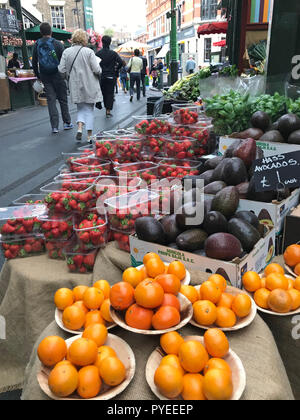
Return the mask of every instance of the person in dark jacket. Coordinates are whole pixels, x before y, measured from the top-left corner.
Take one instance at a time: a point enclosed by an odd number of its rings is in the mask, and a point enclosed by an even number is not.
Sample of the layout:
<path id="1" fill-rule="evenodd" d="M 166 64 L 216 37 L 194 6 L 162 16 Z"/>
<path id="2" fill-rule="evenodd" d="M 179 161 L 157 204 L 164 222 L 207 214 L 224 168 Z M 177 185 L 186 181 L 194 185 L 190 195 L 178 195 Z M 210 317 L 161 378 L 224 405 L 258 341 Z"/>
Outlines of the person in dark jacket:
<path id="1" fill-rule="evenodd" d="M 141 74 L 141 78 L 143 93 L 144 98 L 146 95 L 146 87 L 145 80 L 147 72 L 148 63 L 147 58 L 143 56 L 144 57 L 141 57 L 143 61 L 143 68 Z"/>
<path id="2" fill-rule="evenodd" d="M 114 51 L 110 50 L 111 41 L 111 37 L 107 36 L 103 36 L 102 40 L 103 48 L 96 54 L 101 60 L 100 65 L 102 69 L 101 81 L 100 83 L 104 101 L 104 105 L 106 109 L 106 117 L 108 118 L 112 117 L 111 110 L 113 109 L 114 95 L 114 91 L 116 83 L 116 72 L 119 72 L 123 64 L 123 61 L 119 55 Z"/>
<path id="3" fill-rule="evenodd" d="M 15 68 L 20 69 L 20 62 L 18 61 L 18 57 L 19 57 L 17 53 L 13 53 L 13 56 L 11 60 L 9 60 L 8 65 L 8 69 L 12 69 Z"/>
<path id="4" fill-rule="evenodd" d="M 64 130 L 68 130 L 73 128 L 69 111 L 67 93 L 67 87 L 62 75 L 58 72 L 58 68 L 64 49 L 62 43 L 52 38 L 52 30 L 49 23 L 44 22 L 40 26 L 40 30 L 42 38 L 37 41 L 34 46 L 32 60 L 32 64 L 34 72 L 37 78 L 43 82 L 48 105 L 49 116 L 53 134 L 58 134 L 59 122 L 59 114 L 56 105 L 56 100 L 59 100 L 64 126 Z"/>
<path id="5" fill-rule="evenodd" d="M 127 78 L 128 78 L 126 62 L 124 60 L 123 62 L 123 66 L 120 71 L 120 80 L 122 88 L 125 94 L 127 94 Z"/>

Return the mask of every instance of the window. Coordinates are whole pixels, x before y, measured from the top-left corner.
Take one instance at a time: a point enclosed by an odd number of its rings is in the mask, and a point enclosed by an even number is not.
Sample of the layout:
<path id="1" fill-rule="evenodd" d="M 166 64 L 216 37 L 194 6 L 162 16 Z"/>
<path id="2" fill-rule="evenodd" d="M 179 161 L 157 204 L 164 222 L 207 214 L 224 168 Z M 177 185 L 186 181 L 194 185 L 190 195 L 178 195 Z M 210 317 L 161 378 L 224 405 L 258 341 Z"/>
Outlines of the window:
<path id="1" fill-rule="evenodd" d="M 204 61 L 206 62 L 210 62 L 211 60 L 212 41 L 212 39 L 210 38 L 205 38 L 204 41 Z"/>
<path id="2" fill-rule="evenodd" d="M 51 12 L 52 26 L 56 28 L 64 30 L 65 28 L 65 24 L 64 7 L 62 6 L 51 6 Z"/>
<path id="3" fill-rule="evenodd" d="M 201 15 L 202 20 L 213 20 L 217 18 L 217 16 L 218 0 L 202 0 Z"/>

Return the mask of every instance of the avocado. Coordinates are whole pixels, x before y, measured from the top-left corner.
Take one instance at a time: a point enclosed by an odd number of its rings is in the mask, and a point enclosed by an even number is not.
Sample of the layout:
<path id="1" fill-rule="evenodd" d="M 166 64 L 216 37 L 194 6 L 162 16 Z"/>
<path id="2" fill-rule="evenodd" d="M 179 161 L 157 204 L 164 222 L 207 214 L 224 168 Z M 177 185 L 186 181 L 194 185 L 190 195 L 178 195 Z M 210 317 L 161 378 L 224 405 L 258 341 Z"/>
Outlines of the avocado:
<path id="1" fill-rule="evenodd" d="M 205 217 L 203 225 L 203 228 L 208 235 L 211 235 L 215 233 L 224 232 L 228 232 L 228 222 L 224 215 L 219 212 L 215 211 L 213 211 L 208 213 Z"/>
<path id="2" fill-rule="evenodd" d="M 222 171 L 222 179 L 220 180 L 224 181 L 227 185 L 235 186 L 247 181 L 248 181 L 248 174 L 247 169 L 244 163 L 240 158 L 236 157 L 234 157 L 225 163 L 223 168 Z"/>
<path id="3" fill-rule="evenodd" d="M 254 128 L 250 128 L 242 132 L 238 133 L 239 138 L 242 139 L 246 139 L 251 138 L 255 140 L 259 140 L 265 132 L 260 129 Z"/>
<path id="4" fill-rule="evenodd" d="M 210 159 L 207 160 L 204 165 L 204 168 L 206 171 L 214 169 L 219 165 L 224 158 L 223 156 L 217 156 L 217 157 Z"/>
<path id="5" fill-rule="evenodd" d="M 259 129 L 263 131 L 265 131 L 269 128 L 271 124 L 271 120 L 270 116 L 266 113 L 262 111 L 258 111 L 253 114 L 251 119 L 251 123 L 253 127 Z"/>
<path id="6" fill-rule="evenodd" d="M 197 200 L 198 196 L 200 201 L 202 196 L 201 194 L 201 190 L 197 188 L 194 188 L 184 193 L 183 198 L 183 202 L 181 203 L 186 204 L 192 202 L 197 202 Z"/>
<path id="7" fill-rule="evenodd" d="M 219 192 L 214 198 L 212 202 L 211 210 L 220 212 L 222 214 L 228 219 L 234 215 L 239 205 L 239 200 L 240 202 L 238 190 L 234 187 L 226 187 L 226 188 Z"/>
<path id="8" fill-rule="evenodd" d="M 213 173 L 212 180 L 211 182 L 218 181 L 222 181 L 223 175 L 223 170 L 226 164 L 231 161 L 232 158 L 224 158 L 220 163 L 215 169 Z"/>
<path id="9" fill-rule="evenodd" d="M 227 186 L 223 181 L 215 181 L 211 183 L 204 188 L 204 193 L 207 194 L 215 195 L 216 194 Z"/>
<path id="10" fill-rule="evenodd" d="M 228 232 L 236 237 L 241 243 L 243 248 L 246 252 L 250 253 L 261 238 L 261 236 L 257 229 L 255 228 L 249 223 L 239 218 L 234 218 L 229 221 L 228 226 Z"/>
<path id="11" fill-rule="evenodd" d="M 205 252 L 207 257 L 219 260 L 230 261 L 236 258 L 240 258 L 243 253 L 241 242 L 234 236 L 230 234 L 226 233 L 217 233 L 212 235 L 206 240 L 205 247 Z"/>
<path id="12" fill-rule="evenodd" d="M 238 191 L 240 199 L 245 199 L 247 198 L 247 194 L 249 189 L 249 182 L 245 182 L 236 186 L 236 188 Z"/>
<path id="13" fill-rule="evenodd" d="M 260 225 L 260 222 L 258 218 L 253 212 L 249 211 L 240 211 L 235 214 L 234 217 L 235 218 L 241 219 L 252 225 L 254 228 L 258 230 Z"/>
<path id="14" fill-rule="evenodd" d="M 204 180 L 204 184 L 207 185 L 211 182 L 212 182 L 211 177 L 212 179 L 213 170 L 208 170 L 210 171 L 206 171 L 200 175 L 188 176 L 184 176 L 186 177 L 182 178 L 182 183 L 185 190 L 186 191 L 187 191 L 193 188 L 197 188 L 199 186 L 198 181 L 199 180 Z M 189 182 L 187 183 L 186 181 L 188 180 Z"/>
<path id="15" fill-rule="evenodd" d="M 160 221 L 165 233 L 166 239 L 167 244 L 175 242 L 177 237 L 182 233 L 182 230 L 177 226 L 176 219 L 176 215 L 174 214 L 172 215 L 168 215 L 163 217 Z"/>
<path id="16" fill-rule="evenodd" d="M 177 214 L 176 215 L 176 222 L 179 229 L 186 230 L 191 228 L 195 226 L 192 225 L 187 223 L 187 219 L 191 219 L 195 217 L 197 212 L 196 209 L 197 203 L 193 202 L 191 202 L 184 205 L 179 209 Z"/>
<path id="17" fill-rule="evenodd" d="M 256 142 L 254 139 L 250 138 L 246 140 L 234 151 L 234 156 L 241 159 L 244 163 L 247 169 L 249 169 L 253 163 L 253 162 L 256 158 L 257 147 Z"/>
<path id="18" fill-rule="evenodd" d="M 208 214 L 211 210 L 213 199 L 214 197 L 213 196 L 205 195 L 204 200 L 204 216 Z"/>
<path id="19" fill-rule="evenodd" d="M 282 135 L 285 139 L 288 139 L 290 135 L 291 134 L 295 131 L 300 130 L 300 119 L 297 115 L 293 114 L 286 114 L 281 117 L 278 121 L 278 129 Z"/>
<path id="20" fill-rule="evenodd" d="M 276 130 L 272 130 L 267 132 L 261 137 L 260 141 L 267 142 L 276 142 L 283 143 L 286 141 L 280 132 L 281 131 Z"/>
<path id="21" fill-rule="evenodd" d="M 208 236 L 207 233 L 200 229 L 192 229 L 184 232 L 180 234 L 177 238 L 176 243 L 179 249 L 186 251 L 192 252 L 198 250 L 203 249 L 204 247 L 205 242 Z"/>
<path id="22" fill-rule="evenodd" d="M 166 244 L 166 237 L 164 229 L 161 223 L 157 220 L 151 217 L 142 217 L 135 220 L 135 227 L 136 233 L 139 239 L 148 242 L 162 244 Z"/>
<path id="23" fill-rule="evenodd" d="M 209 170 L 198 176 L 200 177 L 197 178 L 204 180 L 204 184 L 205 186 L 211 183 L 212 181 L 212 179 L 214 171 L 213 169 L 211 170 Z"/>
<path id="24" fill-rule="evenodd" d="M 296 144 L 300 145 L 300 130 L 297 130 L 295 131 L 291 134 L 290 135 L 288 138 L 288 143 L 292 144 Z"/>
<path id="25" fill-rule="evenodd" d="M 256 192 L 255 182 L 255 178 L 252 178 L 250 181 L 247 197 L 248 200 L 262 202 L 270 203 L 276 198 L 276 194 L 272 191 Z"/>
<path id="26" fill-rule="evenodd" d="M 242 141 L 239 139 L 233 143 L 233 144 L 229 146 L 225 152 L 224 157 L 225 158 L 232 158 L 234 155 L 235 150 L 238 148 Z M 237 134 L 239 134 L 238 132 Z"/>

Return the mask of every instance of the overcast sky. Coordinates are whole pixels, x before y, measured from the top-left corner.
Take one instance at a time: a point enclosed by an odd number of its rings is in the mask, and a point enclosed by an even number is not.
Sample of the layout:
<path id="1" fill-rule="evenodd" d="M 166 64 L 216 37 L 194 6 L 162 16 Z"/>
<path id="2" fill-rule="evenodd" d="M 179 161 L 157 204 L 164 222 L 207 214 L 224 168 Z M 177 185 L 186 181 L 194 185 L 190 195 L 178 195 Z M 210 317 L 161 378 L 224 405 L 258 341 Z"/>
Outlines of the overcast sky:
<path id="1" fill-rule="evenodd" d="M 126 29 L 126 25 L 131 32 L 139 29 L 139 26 L 146 27 L 146 9 L 144 0 L 93 0 L 94 16 L 95 29 L 98 30 L 104 26 L 108 28 L 114 24 L 117 25 L 117 29 Z"/>

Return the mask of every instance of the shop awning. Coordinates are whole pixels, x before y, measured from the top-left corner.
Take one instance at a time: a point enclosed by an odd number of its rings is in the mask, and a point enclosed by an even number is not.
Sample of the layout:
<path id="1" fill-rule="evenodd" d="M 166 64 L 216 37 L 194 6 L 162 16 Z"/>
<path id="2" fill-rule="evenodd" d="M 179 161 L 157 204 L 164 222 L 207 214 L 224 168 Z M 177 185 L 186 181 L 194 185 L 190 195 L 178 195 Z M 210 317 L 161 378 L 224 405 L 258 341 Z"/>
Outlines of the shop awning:
<path id="1" fill-rule="evenodd" d="M 169 44 L 165 44 L 157 55 L 156 58 L 166 58 L 166 56 L 170 50 L 170 44 L 168 43 Z"/>
<path id="2" fill-rule="evenodd" d="M 52 27 L 52 37 L 58 40 L 65 41 L 71 39 L 73 33 L 56 28 Z M 40 27 L 38 26 L 34 26 L 36 27 L 30 28 L 25 30 L 25 35 L 27 40 L 37 40 L 42 37 L 41 36 L 40 31 Z"/>
<path id="3" fill-rule="evenodd" d="M 219 21 L 221 22 L 217 22 L 207 23 L 199 26 L 198 31 L 198 37 L 200 37 L 202 35 L 217 34 L 226 33 L 228 29 L 228 22 L 226 21 Z"/>
<path id="4" fill-rule="evenodd" d="M 213 43 L 213 46 L 220 47 L 226 47 L 226 40 L 221 40 L 221 41 Z"/>

